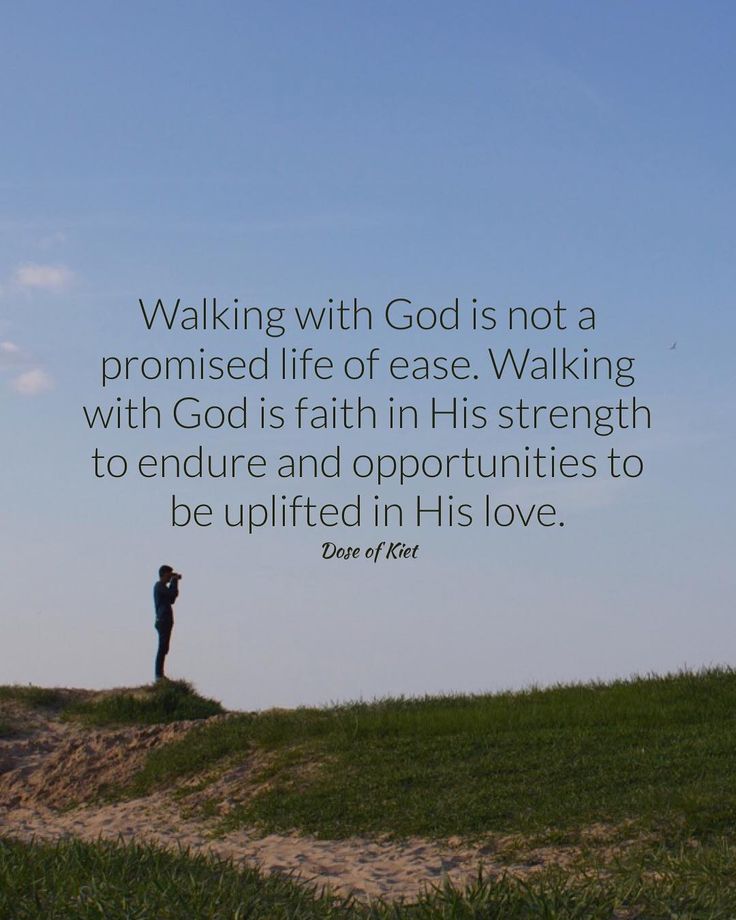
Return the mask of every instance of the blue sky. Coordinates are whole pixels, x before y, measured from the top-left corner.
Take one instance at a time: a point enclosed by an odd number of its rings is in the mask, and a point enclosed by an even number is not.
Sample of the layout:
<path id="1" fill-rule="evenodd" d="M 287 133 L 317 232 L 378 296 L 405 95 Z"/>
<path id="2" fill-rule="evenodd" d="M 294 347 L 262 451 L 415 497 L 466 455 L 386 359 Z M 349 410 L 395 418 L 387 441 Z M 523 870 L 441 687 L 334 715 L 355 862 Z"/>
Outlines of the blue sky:
<path id="1" fill-rule="evenodd" d="M 256 708 L 396 693 L 491 689 L 731 661 L 734 527 L 732 396 L 734 323 L 734 9 L 729 3 L 299 3 L 125 4 L 6 4 L 0 45 L 3 142 L 0 152 L 0 404 L 2 414 L 1 681 L 86 686 L 133 684 L 150 680 L 154 638 L 150 592 L 156 568 L 165 559 L 185 571 L 169 670 L 233 706 Z M 434 532 L 422 538 L 426 554 L 410 568 L 331 566 L 318 560 L 314 535 L 296 532 L 250 541 L 235 532 L 171 532 L 164 511 L 170 490 L 159 483 L 98 484 L 89 476 L 88 457 L 97 439 L 84 429 L 80 405 L 95 401 L 99 355 L 191 350 L 192 338 L 145 333 L 136 298 L 215 296 L 262 304 L 311 304 L 354 295 L 377 305 L 397 295 L 432 304 L 476 296 L 490 304 L 593 304 L 600 314 L 596 348 L 638 355 L 637 395 L 654 410 L 654 431 L 616 442 L 645 453 L 648 473 L 622 489 L 564 490 L 565 531 L 463 535 Z M 231 337 L 202 340 L 208 349 L 237 350 Z M 129 432 L 118 442 L 136 450 L 143 435 Z"/>

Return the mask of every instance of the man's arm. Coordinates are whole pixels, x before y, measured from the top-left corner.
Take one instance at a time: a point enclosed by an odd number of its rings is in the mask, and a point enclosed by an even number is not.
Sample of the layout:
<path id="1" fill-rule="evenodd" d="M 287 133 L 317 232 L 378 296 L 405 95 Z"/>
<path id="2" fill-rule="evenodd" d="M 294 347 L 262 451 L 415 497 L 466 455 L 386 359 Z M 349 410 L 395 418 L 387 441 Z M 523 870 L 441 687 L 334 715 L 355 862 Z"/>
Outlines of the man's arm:
<path id="1" fill-rule="evenodd" d="M 154 599 L 156 608 L 173 604 L 178 596 L 178 580 L 172 580 L 168 585 L 158 581 L 154 588 Z"/>
<path id="2" fill-rule="evenodd" d="M 169 603 L 173 604 L 178 596 L 179 591 L 178 586 L 179 578 L 172 578 L 168 585 L 166 589 L 167 597 Z"/>

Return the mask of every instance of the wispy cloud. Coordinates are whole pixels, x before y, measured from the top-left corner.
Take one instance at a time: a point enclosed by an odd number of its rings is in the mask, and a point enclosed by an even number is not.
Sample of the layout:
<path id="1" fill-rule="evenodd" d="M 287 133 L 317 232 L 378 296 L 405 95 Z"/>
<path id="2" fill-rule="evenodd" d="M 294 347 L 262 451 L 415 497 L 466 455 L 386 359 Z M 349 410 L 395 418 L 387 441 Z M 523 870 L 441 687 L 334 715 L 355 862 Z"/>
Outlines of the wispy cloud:
<path id="1" fill-rule="evenodd" d="M 12 382 L 13 388 L 20 394 L 24 396 L 34 396 L 45 392 L 53 388 L 53 381 L 49 374 L 40 368 L 35 368 L 18 375 Z"/>
<path id="2" fill-rule="evenodd" d="M 23 353 L 21 348 L 13 342 L 7 341 L 0 341 L 0 368 L 4 367 L 13 366 L 23 361 Z"/>
<path id="3" fill-rule="evenodd" d="M 15 374 L 9 382 L 10 387 L 21 396 L 37 396 L 54 388 L 54 382 L 50 374 L 33 362 L 32 356 L 16 343 L 9 340 L 2 340 L 0 344 L 0 373 Z"/>
<path id="4" fill-rule="evenodd" d="M 61 264 L 53 265 L 48 264 L 26 263 L 17 268 L 13 277 L 15 284 L 22 288 L 29 289 L 59 290 L 68 286 L 74 280 L 74 273 L 66 266 Z"/>
<path id="5" fill-rule="evenodd" d="M 54 388 L 54 381 L 51 375 L 40 365 L 32 354 L 10 339 L 2 339 L 0 343 L 0 372 L 6 378 L 8 386 L 22 397 L 33 397 L 44 393 Z M 75 273 L 67 266 L 63 264 L 27 262 L 17 266 L 11 276 L 8 290 L 15 292 L 16 296 L 22 291 L 24 296 L 32 297 L 34 291 L 60 291 L 68 287 L 76 278 Z"/>

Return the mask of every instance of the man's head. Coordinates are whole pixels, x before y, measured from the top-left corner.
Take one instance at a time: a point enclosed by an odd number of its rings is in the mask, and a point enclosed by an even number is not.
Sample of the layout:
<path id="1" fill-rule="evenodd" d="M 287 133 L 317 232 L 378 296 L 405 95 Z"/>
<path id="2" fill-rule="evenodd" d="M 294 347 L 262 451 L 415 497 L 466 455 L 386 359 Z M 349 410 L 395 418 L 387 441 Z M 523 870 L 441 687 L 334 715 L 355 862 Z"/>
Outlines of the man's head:
<path id="1" fill-rule="evenodd" d="M 159 569 L 159 577 L 161 580 L 168 581 L 173 573 L 173 567 L 166 565 L 162 565 Z"/>

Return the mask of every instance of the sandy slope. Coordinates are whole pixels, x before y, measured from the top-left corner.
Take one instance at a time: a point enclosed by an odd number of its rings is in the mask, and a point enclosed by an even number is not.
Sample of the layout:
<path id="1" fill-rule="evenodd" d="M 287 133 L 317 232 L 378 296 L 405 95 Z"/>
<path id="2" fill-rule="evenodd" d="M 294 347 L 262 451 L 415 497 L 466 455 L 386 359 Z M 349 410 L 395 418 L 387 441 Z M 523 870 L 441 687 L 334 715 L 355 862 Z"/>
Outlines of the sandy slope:
<path id="1" fill-rule="evenodd" d="M 503 867 L 493 862 L 491 847 L 482 849 L 465 846 L 457 839 L 452 846 L 416 838 L 399 843 L 358 838 L 335 841 L 318 840 L 307 836 L 270 834 L 264 837 L 243 829 L 213 838 L 214 820 L 183 817 L 179 806 L 167 792 L 111 804 L 93 802 L 107 784 L 124 782 L 135 773 L 149 749 L 185 734 L 196 722 L 105 730 L 85 728 L 28 710 L 4 703 L 3 709 L 22 729 L 0 742 L 0 833 L 28 840 L 34 837 L 52 839 L 72 835 L 91 840 L 99 837 L 153 842 L 170 847 L 185 847 L 255 864 L 268 871 L 292 872 L 310 880 L 364 896 L 413 897 L 427 884 L 436 884 L 447 876 L 460 883 L 477 874 L 480 861 L 487 873 L 501 872 Z M 540 850 L 528 856 L 525 864 L 514 867 L 514 874 L 526 874 L 550 861 L 563 862 L 573 854 Z M 247 782 L 248 762 L 231 771 L 231 782 Z"/>

